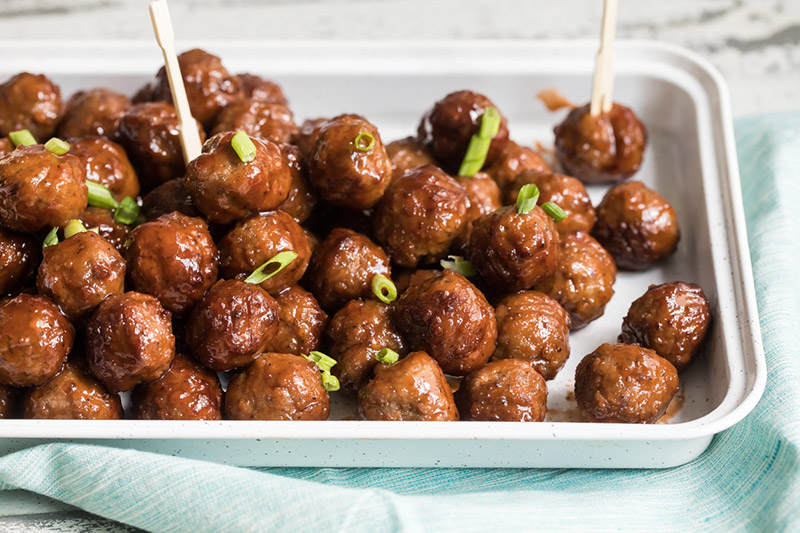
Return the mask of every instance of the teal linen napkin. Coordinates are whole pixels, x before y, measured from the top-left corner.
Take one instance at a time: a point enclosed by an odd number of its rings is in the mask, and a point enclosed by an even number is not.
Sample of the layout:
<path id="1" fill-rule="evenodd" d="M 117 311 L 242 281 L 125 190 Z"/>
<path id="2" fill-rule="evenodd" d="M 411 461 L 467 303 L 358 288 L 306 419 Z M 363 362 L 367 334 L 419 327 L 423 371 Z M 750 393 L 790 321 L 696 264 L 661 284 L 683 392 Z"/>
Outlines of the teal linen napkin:
<path id="1" fill-rule="evenodd" d="M 581 524 L 593 531 L 658 529 L 663 531 L 800 530 L 800 483 L 798 453 L 800 446 L 800 291 L 796 280 L 800 269 L 800 226 L 796 213 L 800 200 L 800 113 L 752 117 L 738 121 L 736 128 L 749 237 L 769 374 L 766 393 L 754 412 L 738 425 L 716 437 L 708 451 L 693 463 L 668 470 L 618 471 L 557 470 L 353 469 L 244 469 L 127 450 L 55 443 L 32 448 L 0 458 L 0 489 L 23 489 L 42 494 L 108 518 L 153 531 L 400 531 L 459 530 L 463 531 L 574 530 Z"/>

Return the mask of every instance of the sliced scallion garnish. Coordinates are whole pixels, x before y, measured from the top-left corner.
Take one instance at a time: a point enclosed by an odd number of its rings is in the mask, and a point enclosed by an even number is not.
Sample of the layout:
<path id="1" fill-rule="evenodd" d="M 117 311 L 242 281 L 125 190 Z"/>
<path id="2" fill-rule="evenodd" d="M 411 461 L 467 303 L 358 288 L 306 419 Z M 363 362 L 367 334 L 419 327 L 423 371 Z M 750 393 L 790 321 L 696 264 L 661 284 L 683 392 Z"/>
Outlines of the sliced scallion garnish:
<path id="1" fill-rule="evenodd" d="M 24 129 L 22 130 L 13 131 L 9 133 L 9 137 L 12 142 L 15 146 L 25 146 L 38 144 L 36 140 L 29 130 Z"/>
<path id="2" fill-rule="evenodd" d="M 567 217 L 567 213 L 559 206 L 553 202 L 546 202 L 541 205 L 542 209 L 557 223 L 563 220 Z"/>
<path id="3" fill-rule="evenodd" d="M 367 132 L 360 132 L 356 137 L 354 141 L 354 145 L 357 150 L 361 151 L 366 152 L 370 150 L 374 147 L 375 143 L 375 139 L 373 135 Z"/>
<path id="4" fill-rule="evenodd" d="M 114 213 L 114 220 L 122 224 L 129 225 L 135 222 L 139 216 L 140 212 L 140 207 L 130 196 L 126 196 L 120 203 Z"/>
<path id="5" fill-rule="evenodd" d="M 489 106 L 485 109 L 481 119 L 481 123 L 478 132 L 471 137 L 465 155 L 458 172 L 459 176 L 472 176 L 483 168 L 493 138 L 499 131 L 501 120 L 500 112 L 494 107 Z"/>
<path id="6" fill-rule="evenodd" d="M 240 130 L 232 137 L 231 144 L 241 161 L 246 163 L 254 160 L 257 154 L 257 150 L 255 145 L 247 134 L 244 131 Z"/>
<path id="7" fill-rule="evenodd" d="M 378 362 L 389 364 L 393 364 L 399 360 L 399 354 L 393 350 L 389 348 L 384 348 L 377 353 L 375 357 Z"/>
<path id="8" fill-rule="evenodd" d="M 534 184 L 526 184 L 519 191 L 516 205 L 517 213 L 523 215 L 528 213 L 536 207 L 539 196 L 539 192 L 538 187 Z"/>
<path id="9" fill-rule="evenodd" d="M 312 351 L 308 354 L 301 354 L 304 358 L 310 361 L 315 363 L 322 371 L 330 371 L 337 363 L 337 361 L 322 352 L 316 351 Z"/>
<path id="10" fill-rule="evenodd" d="M 44 239 L 42 247 L 44 248 L 58 244 L 59 240 L 57 235 L 58 227 L 53 227 L 48 233 Z"/>
<path id="11" fill-rule="evenodd" d="M 440 264 L 443 268 L 460 274 L 465 277 L 469 277 L 477 274 L 477 270 L 471 262 L 460 256 L 452 255 L 448 256 L 449 260 L 440 260 Z"/>
<path id="12" fill-rule="evenodd" d="M 87 230 L 80 220 L 74 219 L 68 222 L 64 228 L 63 232 L 66 239 L 67 239 L 79 233 L 86 232 Z"/>
<path id="13" fill-rule="evenodd" d="M 397 297 L 397 289 L 393 282 L 387 277 L 381 274 L 376 274 L 371 281 L 371 288 L 374 295 L 382 302 L 388 304 L 394 301 Z"/>
<path id="14" fill-rule="evenodd" d="M 88 180 L 85 181 L 88 188 L 88 204 L 92 206 L 99 207 L 112 210 L 116 209 L 119 205 L 107 187 L 99 183 Z"/>
<path id="15" fill-rule="evenodd" d="M 255 270 L 244 280 L 246 283 L 257 284 L 262 283 L 280 272 L 298 256 L 297 252 L 289 251 L 282 251 L 277 254 Z M 278 265 L 277 267 L 269 272 L 265 272 L 266 269 L 273 265 Z"/>
<path id="16" fill-rule="evenodd" d="M 322 379 L 323 386 L 327 392 L 332 392 L 340 390 L 340 384 L 338 378 L 327 371 L 323 371 L 321 375 Z"/>
<path id="17" fill-rule="evenodd" d="M 44 146 L 47 151 L 55 155 L 63 155 L 69 152 L 71 146 L 66 142 L 56 137 L 53 137 L 46 142 Z"/>

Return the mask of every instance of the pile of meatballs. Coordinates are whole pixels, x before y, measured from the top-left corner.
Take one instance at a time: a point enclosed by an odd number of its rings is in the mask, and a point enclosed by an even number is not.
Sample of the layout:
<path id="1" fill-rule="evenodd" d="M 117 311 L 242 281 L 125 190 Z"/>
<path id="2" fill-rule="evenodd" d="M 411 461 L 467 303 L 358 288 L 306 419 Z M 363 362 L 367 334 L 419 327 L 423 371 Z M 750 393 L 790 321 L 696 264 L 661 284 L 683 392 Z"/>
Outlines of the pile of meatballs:
<path id="1" fill-rule="evenodd" d="M 21 72 L 0 87 L 0 417 L 93 419 L 326 420 L 332 394 L 353 395 L 365 420 L 426 420 L 543 421 L 547 413 L 547 386 L 570 357 L 569 334 L 601 316 L 612 295 L 617 270 L 644 270 L 673 253 L 680 237 L 676 213 L 664 196 L 631 178 L 640 168 L 647 141 L 646 129 L 631 110 L 616 103 L 611 111 L 592 117 L 587 106 L 574 108 L 554 130 L 558 173 L 538 151 L 511 141 L 506 116 L 488 142 L 481 170 L 458 176 L 460 166 L 493 101 L 468 89 L 447 94 L 424 115 L 414 136 L 385 143 L 376 127 L 357 113 L 312 119 L 297 125 L 280 85 L 252 74 L 231 75 L 216 56 L 196 48 L 178 56 L 191 110 L 204 143 L 201 155 L 185 165 L 179 141 L 178 122 L 164 68 L 131 98 L 103 87 L 80 91 L 64 102 L 58 86 L 45 76 Z M 662 416 L 679 387 L 678 375 L 702 352 L 711 317 L 708 301 L 699 286 L 679 281 L 652 286 L 630 306 L 617 343 L 602 344 L 577 365 L 574 393 L 582 417 L 591 422 L 653 423 Z M 100 185 L 118 202 L 131 197 L 139 207 L 139 216 L 128 224 L 90 193 Z M 593 206 L 584 184 L 612 184 L 599 205 Z M 233 146 L 236 133 L 244 131 L 254 150 L 246 161 Z M 516 201 L 538 189 L 538 206 L 522 211 Z M 69 144 L 64 154 L 45 143 L 55 137 Z M 555 217 L 539 206 L 551 201 L 566 217 Z M 26 129 L 36 142 L 16 143 L 14 135 Z M 283 252 L 292 252 L 280 266 L 270 263 Z M 120 393 L 132 391 L 124 413 Z"/>

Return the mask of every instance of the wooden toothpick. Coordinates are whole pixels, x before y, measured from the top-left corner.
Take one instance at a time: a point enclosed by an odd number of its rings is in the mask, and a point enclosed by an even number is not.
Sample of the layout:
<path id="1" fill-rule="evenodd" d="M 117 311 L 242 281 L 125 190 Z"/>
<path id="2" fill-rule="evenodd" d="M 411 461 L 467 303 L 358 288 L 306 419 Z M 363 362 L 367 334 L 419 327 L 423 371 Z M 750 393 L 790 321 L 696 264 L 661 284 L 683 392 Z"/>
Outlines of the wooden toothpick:
<path id="1" fill-rule="evenodd" d="M 613 103 L 613 84 L 614 76 L 613 72 L 614 56 L 613 43 L 614 43 L 617 21 L 618 0 L 605 0 L 604 7 L 601 34 L 601 43 L 596 58 L 591 97 L 590 113 L 595 116 L 611 110 Z"/>
<path id="2" fill-rule="evenodd" d="M 149 5 L 149 10 L 156 39 L 163 53 L 166 72 L 178 118 L 180 138 L 184 159 L 187 164 L 201 154 L 202 144 L 196 122 L 191 112 L 174 45 L 174 33 L 166 0 L 153 0 Z"/>

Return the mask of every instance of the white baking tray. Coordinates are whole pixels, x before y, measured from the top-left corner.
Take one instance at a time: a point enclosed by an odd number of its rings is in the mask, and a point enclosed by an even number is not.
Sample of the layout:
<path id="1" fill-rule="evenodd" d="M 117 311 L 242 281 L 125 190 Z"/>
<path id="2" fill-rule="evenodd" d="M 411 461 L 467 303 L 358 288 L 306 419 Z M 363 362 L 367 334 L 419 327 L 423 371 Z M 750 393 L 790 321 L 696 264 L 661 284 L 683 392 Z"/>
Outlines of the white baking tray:
<path id="1" fill-rule="evenodd" d="M 755 406 L 765 387 L 766 371 L 758 323 L 727 90 L 721 76 L 701 58 L 676 47 L 647 42 L 617 43 L 615 100 L 633 107 L 651 133 L 644 166 L 636 177 L 662 193 L 676 208 L 682 233 L 678 252 L 658 267 L 642 273 L 619 273 L 606 315 L 570 337 L 572 356 L 557 378 L 549 383 L 549 421 L 538 423 L 434 422 L 368 422 L 355 420 L 352 403 L 336 392 L 331 422 L 34 421 L 30 420 L 0 420 L 0 454 L 54 440 L 103 444 L 242 465 L 333 466 L 546 467 L 666 467 L 684 463 L 702 454 L 715 434 L 737 423 Z M 231 72 L 251 71 L 277 80 L 283 85 L 298 120 L 347 112 L 359 112 L 378 125 L 385 142 L 414 133 L 420 117 L 437 99 L 454 90 L 469 88 L 489 95 L 508 118 L 511 137 L 522 144 L 552 144 L 552 128 L 565 114 L 547 112 L 534 94 L 553 86 L 569 99 L 581 104 L 588 99 L 596 42 L 542 42 L 462 42 L 178 43 L 178 50 L 199 46 L 221 56 Z M 669 422 L 653 425 L 590 424 L 579 422 L 571 393 L 575 367 L 582 357 L 604 342 L 614 342 L 629 304 L 651 284 L 674 280 L 697 282 L 704 288 L 713 308 L 714 322 L 706 353 L 681 378 L 682 388 L 669 413 Z M 0 79 L 23 70 L 46 73 L 61 85 L 65 97 L 81 87 L 106 86 L 131 93 L 152 76 L 163 60 L 154 42 L 26 42 L 4 43 Z M 605 187 L 590 187 L 592 199 L 599 202 Z"/>

